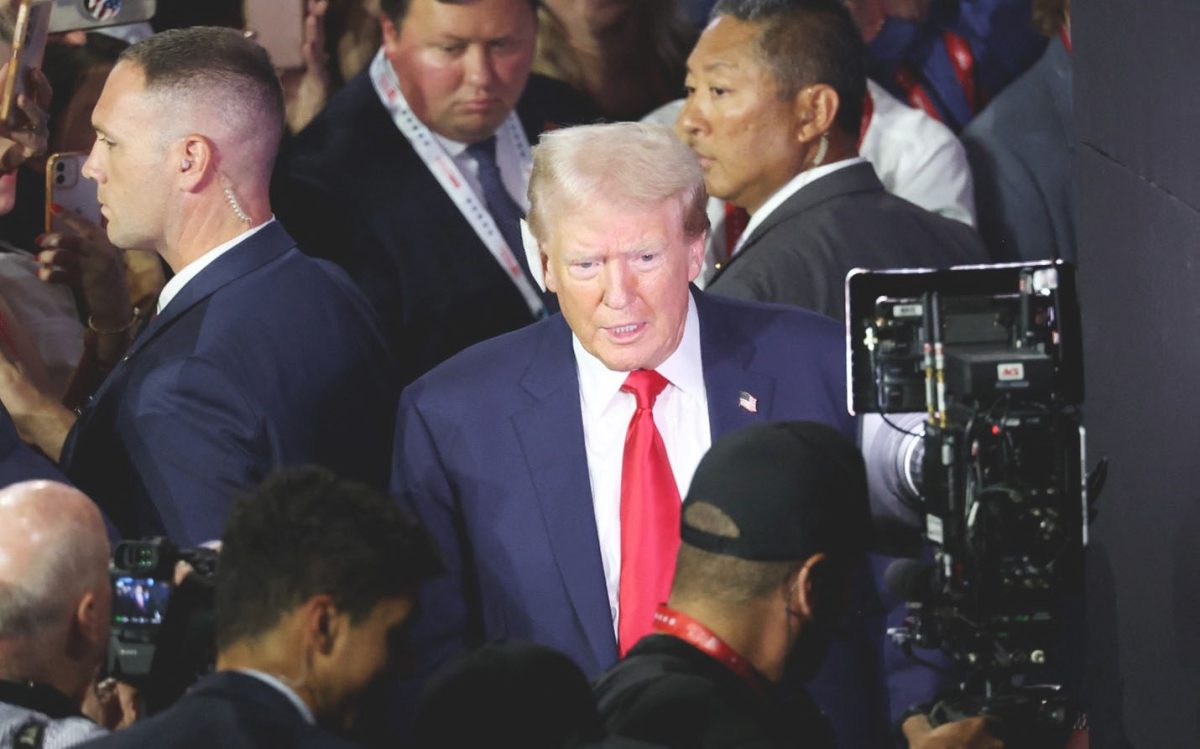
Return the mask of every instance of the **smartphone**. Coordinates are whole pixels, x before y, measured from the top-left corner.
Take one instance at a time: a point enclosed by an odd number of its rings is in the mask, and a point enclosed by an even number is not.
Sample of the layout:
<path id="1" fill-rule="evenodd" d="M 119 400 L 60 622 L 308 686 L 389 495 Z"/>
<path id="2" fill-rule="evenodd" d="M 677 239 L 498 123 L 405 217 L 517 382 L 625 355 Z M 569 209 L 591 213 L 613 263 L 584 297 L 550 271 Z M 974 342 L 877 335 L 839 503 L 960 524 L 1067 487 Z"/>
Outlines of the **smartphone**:
<path id="1" fill-rule="evenodd" d="M 306 8 L 304 0 L 243 0 L 243 12 L 246 29 L 260 45 L 266 49 L 275 67 L 279 69 L 303 68 L 304 62 L 301 49 L 303 37 Z"/>
<path id="2" fill-rule="evenodd" d="M 153 18 L 156 10 L 156 0 L 52 0 L 54 11 L 49 27 L 50 33 L 62 33 L 79 30 L 87 30 L 111 26 L 116 26 L 148 21 Z"/>
<path id="3" fill-rule="evenodd" d="M 41 67 L 49 26 L 52 7 L 50 0 L 19 0 L 12 46 L 8 63 L 8 74 L 0 94 L 0 120 L 10 127 L 18 127 L 25 118 L 16 105 L 17 96 L 25 92 L 29 69 Z"/>
<path id="4" fill-rule="evenodd" d="M 52 153 L 47 162 L 46 177 L 46 197 L 45 228 L 46 232 L 59 232 L 65 230 L 60 216 L 51 213 L 50 204 L 58 204 L 69 212 L 82 217 L 97 225 L 101 224 L 100 206 L 97 195 L 97 184 L 94 180 L 86 178 L 82 175 L 82 167 L 88 155 L 83 152 Z"/>

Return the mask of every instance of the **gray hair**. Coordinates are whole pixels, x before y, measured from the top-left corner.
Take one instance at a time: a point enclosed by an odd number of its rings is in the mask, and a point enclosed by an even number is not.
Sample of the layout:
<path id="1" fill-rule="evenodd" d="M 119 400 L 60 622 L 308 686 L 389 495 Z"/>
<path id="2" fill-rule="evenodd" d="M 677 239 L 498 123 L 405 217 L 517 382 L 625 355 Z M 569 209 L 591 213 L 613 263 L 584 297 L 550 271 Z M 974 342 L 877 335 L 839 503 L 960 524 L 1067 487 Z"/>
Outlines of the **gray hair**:
<path id="1" fill-rule="evenodd" d="M 543 246 L 550 241 L 550 229 L 555 219 L 594 200 L 640 208 L 648 208 L 672 199 L 680 201 L 684 237 L 695 240 L 710 228 L 706 211 L 707 199 L 703 172 L 695 156 L 669 127 L 649 123 L 621 122 L 564 128 L 544 133 L 533 151 L 533 168 L 529 189 L 530 206 L 529 225 L 534 235 Z"/>

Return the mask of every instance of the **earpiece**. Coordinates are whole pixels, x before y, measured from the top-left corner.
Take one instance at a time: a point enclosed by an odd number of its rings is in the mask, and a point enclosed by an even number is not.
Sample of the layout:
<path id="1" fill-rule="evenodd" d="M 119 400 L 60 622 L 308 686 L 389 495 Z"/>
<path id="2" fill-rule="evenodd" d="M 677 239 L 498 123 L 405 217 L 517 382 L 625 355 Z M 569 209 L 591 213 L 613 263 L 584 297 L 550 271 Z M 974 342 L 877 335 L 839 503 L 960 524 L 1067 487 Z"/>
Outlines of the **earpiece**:
<path id="1" fill-rule="evenodd" d="M 181 167 L 182 171 L 186 171 L 190 169 L 192 165 L 191 160 L 187 159 L 182 159 L 181 163 Z"/>

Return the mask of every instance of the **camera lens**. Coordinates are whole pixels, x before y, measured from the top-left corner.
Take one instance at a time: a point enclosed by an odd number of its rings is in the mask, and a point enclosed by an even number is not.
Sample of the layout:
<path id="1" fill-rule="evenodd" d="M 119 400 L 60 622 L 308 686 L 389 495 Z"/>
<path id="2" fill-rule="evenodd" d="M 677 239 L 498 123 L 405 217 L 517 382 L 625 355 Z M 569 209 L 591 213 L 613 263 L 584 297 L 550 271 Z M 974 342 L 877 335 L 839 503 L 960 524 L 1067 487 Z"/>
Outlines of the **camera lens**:
<path id="1" fill-rule="evenodd" d="M 56 163 L 56 170 L 60 172 L 64 171 L 65 169 L 65 163 L 60 161 Z"/>
<path id="2" fill-rule="evenodd" d="M 56 178 L 56 183 L 60 185 L 64 183 L 65 181 L 65 176 L 60 174 Z"/>

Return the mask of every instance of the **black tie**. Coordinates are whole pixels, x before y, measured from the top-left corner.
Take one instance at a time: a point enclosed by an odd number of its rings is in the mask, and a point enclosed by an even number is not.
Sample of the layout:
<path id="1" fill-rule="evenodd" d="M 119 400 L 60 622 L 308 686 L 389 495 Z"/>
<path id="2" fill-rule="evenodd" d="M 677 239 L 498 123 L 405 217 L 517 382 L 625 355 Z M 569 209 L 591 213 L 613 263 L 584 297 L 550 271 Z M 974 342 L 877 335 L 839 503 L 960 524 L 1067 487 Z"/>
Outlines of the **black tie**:
<path id="1" fill-rule="evenodd" d="M 469 145 L 466 151 L 475 160 L 478 167 L 478 176 L 486 205 L 499 230 L 527 277 L 531 277 L 520 234 L 519 221 L 523 216 L 523 212 L 504 187 L 496 159 L 496 138 L 493 136 L 483 141 Z"/>

